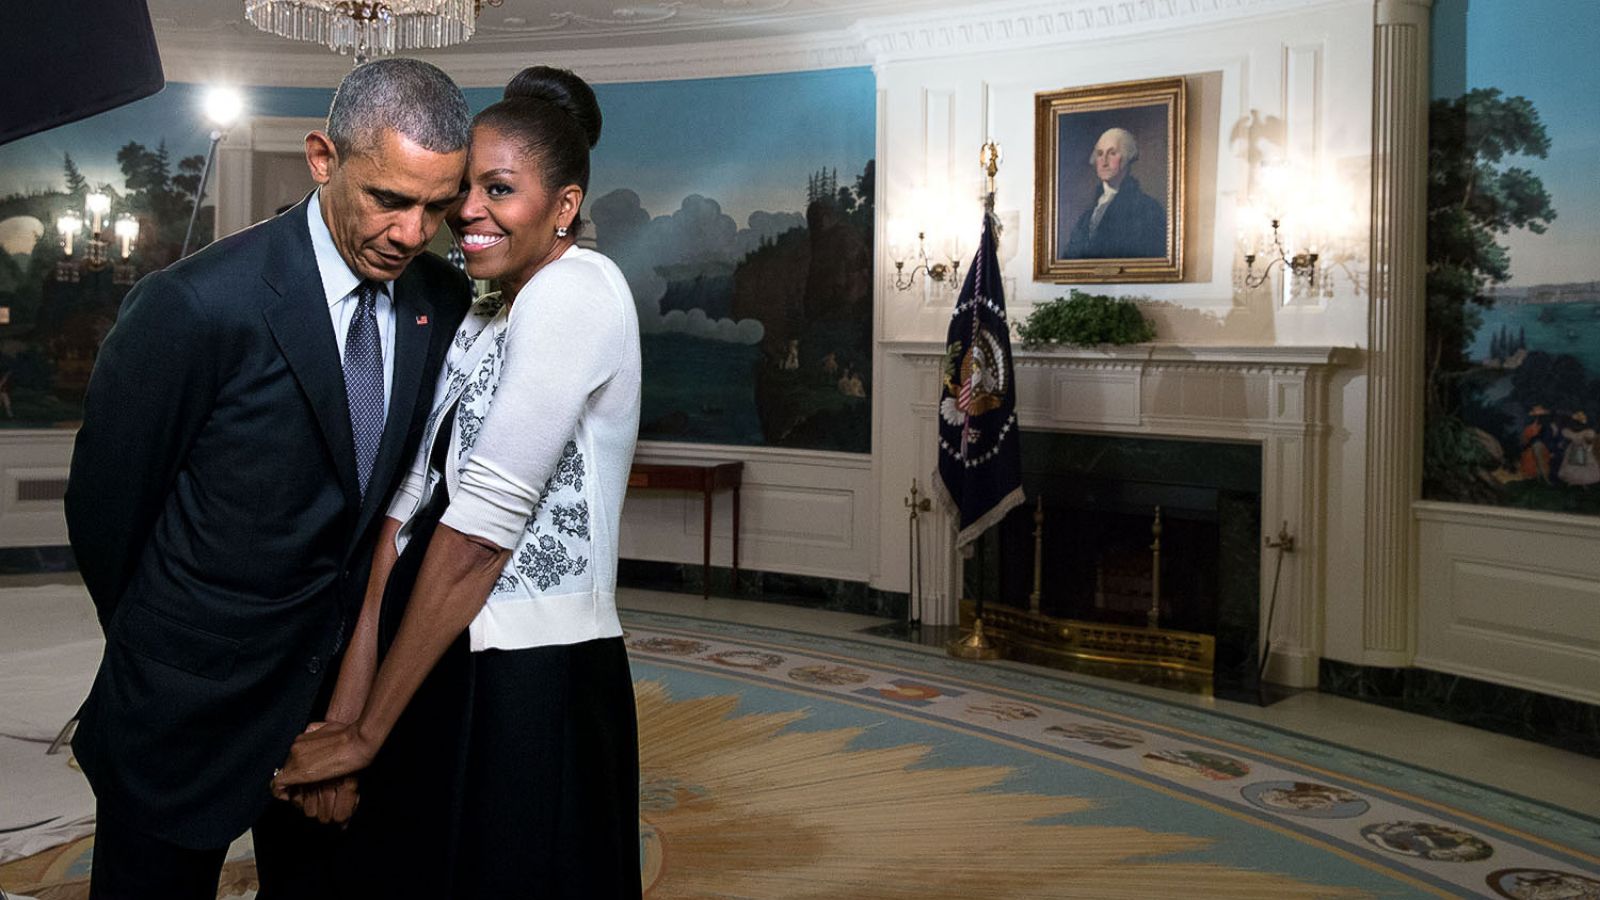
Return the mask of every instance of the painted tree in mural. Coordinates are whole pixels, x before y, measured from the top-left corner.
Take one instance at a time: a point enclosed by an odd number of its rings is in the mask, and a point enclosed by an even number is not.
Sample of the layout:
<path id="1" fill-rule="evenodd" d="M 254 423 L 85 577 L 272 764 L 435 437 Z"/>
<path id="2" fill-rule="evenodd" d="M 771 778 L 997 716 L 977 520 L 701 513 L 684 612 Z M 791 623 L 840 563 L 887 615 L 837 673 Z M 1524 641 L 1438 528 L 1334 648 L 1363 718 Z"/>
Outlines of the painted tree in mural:
<path id="1" fill-rule="evenodd" d="M 1426 379 L 1425 496 L 1460 501 L 1501 502 L 1501 486 L 1489 474 L 1504 453 L 1500 440 L 1480 426 L 1504 415 L 1485 404 L 1486 373 L 1467 358 L 1467 348 L 1483 323 L 1482 310 L 1494 304 L 1489 288 L 1509 280 L 1511 258 L 1497 237 L 1519 228 L 1541 234 L 1556 215 L 1542 181 L 1528 169 L 1508 163 L 1508 157 L 1546 157 L 1551 142 L 1531 101 L 1490 88 L 1473 90 L 1453 100 L 1435 100 L 1431 107 L 1429 148 Z M 1540 369 L 1561 363 L 1532 354 L 1523 364 L 1530 367 L 1513 380 L 1525 384 Z M 1464 414 L 1469 408 L 1474 426 L 1468 426 Z"/>
<path id="2" fill-rule="evenodd" d="M 755 400 L 766 444 L 861 452 L 870 449 L 871 311 L 874 161 L 869 161 L 852 185 L 840 186 L 836 170 L 822 170 L 808 177 L 805 227 L 792 230 L 749 254 L 734 272 L 733 308 L 737 316 L 758 316 L 766 328 L 761 347 L 766 363 L 755 372 Z"/>
<path id="3" fill-rule="evenodd" d="M 204 164 L 204 157 L 198 155 L 185 158 L 178 163 L 178 174 L 173 173 L 164 139 L 153 152 L 139 142 L 130 142 L 117 151 L 117 160 L 125 176 L 126 206 L 142 220 L 154 223 L 157 230 L 152 247 L 161 265 L 171 262 L 180 248 L 199 185 L 199 176 Z M 210 235 L 209 210 L 202 209 L 203 222 L 196 222 L 197 235 Z M 208 239 L 203 237 L 197 243 L 202 246 Z"/>
<path id="4" fill-rule="evenodd" d="M 175 171 L 164 141 L 153 150 L 138 142 L 125 143 L 115 155 L 123 176 L 122 186 L 90 181 L 69 153 L 62 153 L 61 188 L 0 197 L 0 222 L 10 222 L 13 229 L 28 227 L 33 240 L 27 251 L 0 255 L 0 306 L 8 314 L 0 329 L 0 372 L 13 398 L 6 415 L 0 411 L 0 427 L 70 424 L 79 416 L 82 395 L 101 339 L 112 324 L 123 298 L 138 275 L 172 263 L 179 252 L 198 188 L 204 156 L 192 156 L 177 162 Z M 111 198 L 111 213 L 103 226 L 108 239 L 115 217 L 129 212 L 140 221 L 139 237 L 131 258 L 132 276 L 114 266 L 85 266 L 68 261 L 54 226 L 61 213 L 85 210 L 85 196 L 95 189 Z M 196 226 L 197 244 L 206 244 L 211 233 L 211 209 L 204 209 Z M 85 243 L 80 237 L 74 250 L 81 261 Z"/>

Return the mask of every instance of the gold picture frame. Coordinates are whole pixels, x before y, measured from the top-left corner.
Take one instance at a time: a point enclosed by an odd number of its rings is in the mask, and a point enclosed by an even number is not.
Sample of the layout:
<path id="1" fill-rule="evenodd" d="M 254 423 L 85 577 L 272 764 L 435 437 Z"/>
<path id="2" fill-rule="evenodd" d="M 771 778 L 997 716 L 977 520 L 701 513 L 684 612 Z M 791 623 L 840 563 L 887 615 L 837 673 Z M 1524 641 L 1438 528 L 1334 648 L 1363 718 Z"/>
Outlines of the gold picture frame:
<path id="1" fill-rule="evenodd" d="M 1066 89 L 1036 94 L 1036 146 L 1034 278 L 1039 281 L 1089 283 L 1142 283 L 1182 281 L 1183 273 L 1187 89 L 1183 76 Z"/>

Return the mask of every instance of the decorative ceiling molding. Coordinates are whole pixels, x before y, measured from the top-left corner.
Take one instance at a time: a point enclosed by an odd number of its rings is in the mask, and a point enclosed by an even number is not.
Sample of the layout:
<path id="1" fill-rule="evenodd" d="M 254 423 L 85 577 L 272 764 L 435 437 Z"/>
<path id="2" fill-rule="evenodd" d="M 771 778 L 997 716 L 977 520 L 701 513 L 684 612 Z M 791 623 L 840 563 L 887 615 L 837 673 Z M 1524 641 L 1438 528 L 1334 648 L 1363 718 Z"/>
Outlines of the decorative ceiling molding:
<path id="1" fill-rule="evenodd" d="M 900 14 L 859 19 L 853 30 L 876 65 L 974 53 L 1118 39 L 1131 36 L 1221 24 L 1242 19 L 1298 12 L 1314 7 L 1371 5 L 1372 0 L 1023 0 L 1019 2 L 981 4 L 939 14 Z"/>
<path id="2" fill-rule="evenodd" d="M 1005 0 L 862 17 L 840 30 L 805 30 L 830 12 L 836 20 L 850 21 L 814 0 L 660 0 L 611 9 L 605 16 L 563 11 L 510 28 L 484 24 L 471 43 L 449 51 L 416 54 L 441 66 L 466 87 L 498 86 L 531 61 L 569 68 L 595 83 L 736 76 L 918 61 L 972 53 L 1023 50 L 1207 27 L 1325 7 L 1371 7 L 1374 0 Z M 174 81 L 317 87 L 334 87 L 350 69 L 352 60 L 309 45 L 295 46 L 235 22 L 200 16 L 183 27 L 158 17 L 157 36 L 167 77 Z M 904 8 L 907 0 L 867 0 L 847 5 L 853 14 Z M 754 38 L 714 40 L 749 24 L 782 32 Z M 663 43 L 659 37 L 669 31 L 704 38 L 693 43 Z M 609 37 L 620 42 L 610 47 L 589 47 L 573 39 Z"/>
<path id="3" fill-rule="evenodd" d="M 839 32 L 800 36 L 624 48 L 538 53 L 539 64 L 568 68 L 593 83 L 633 82 L 780 73 L 870 65 L 871 59 L 854 34 Z M 352 58 L 327 52 L 294 54 L 223 49 L 213 43 L 158 35 L 164 70 L 168 81 L 294 87 L 335 87 L 351 69 Z M 415 54 L 440 66 L 464 87 L 502 87 L 514 74 L 532 62 L 528 50 L 462 53 L 435 52 Z"/>

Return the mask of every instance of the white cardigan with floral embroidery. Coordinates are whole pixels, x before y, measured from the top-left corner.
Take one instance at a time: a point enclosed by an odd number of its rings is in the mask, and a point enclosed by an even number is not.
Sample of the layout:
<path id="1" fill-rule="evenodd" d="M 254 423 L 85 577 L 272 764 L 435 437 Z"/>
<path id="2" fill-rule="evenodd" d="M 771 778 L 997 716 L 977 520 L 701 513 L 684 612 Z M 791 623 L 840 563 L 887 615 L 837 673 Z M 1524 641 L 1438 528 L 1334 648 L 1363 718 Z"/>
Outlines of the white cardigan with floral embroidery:
<path id="1" fill-rule="evenodd" d="M 513 551 L 486 603 L 468 628 L 471 650 L 510 649 L 573 643 L 621 634 L 615 603 L 618 528 L 637 435 L 640 406 L 640 343 L 635 307 L 622 273 L 604 255 L 574 246 L 534 276 L 509 306 L 495 293 L 478 300 L 459 329 L 435 391 L 433 410 L 412 468 L 391 502 L 387 515 L 403 522 L 396 546 L 402 551 L 409 540 L 413 518 L 438 482 L 428 460 L 445 411 L 458 402 L 445 467 L 449 504 L 442 523 Z"/>

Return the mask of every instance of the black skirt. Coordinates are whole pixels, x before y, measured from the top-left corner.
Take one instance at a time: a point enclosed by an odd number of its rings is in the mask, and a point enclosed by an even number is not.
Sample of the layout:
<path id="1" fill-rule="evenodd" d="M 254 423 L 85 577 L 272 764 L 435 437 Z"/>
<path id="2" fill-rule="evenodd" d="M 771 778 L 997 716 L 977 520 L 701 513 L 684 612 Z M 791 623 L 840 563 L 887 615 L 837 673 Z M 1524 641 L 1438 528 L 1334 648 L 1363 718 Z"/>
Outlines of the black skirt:
<path id="1" fill-rule="evenodd" d="M 571 645 L 469 652 L 465 633 L 448 650 L 408 706 L 371 767 L 361 777 L 361 802 L 351 826 L 350 857 L 339 877 L 350 896 L 454 898 L 582 898 L 588 900 L 641 897 L 637 726 L 631 675 L 622 638 L 604 638 Z M 398 626 L 430 539 L 446 506 L 443 485 L 418 516 L 409 543 L 397 562 L 386 589 L 380 626 L 380 653 L 388 646 Z"/>

